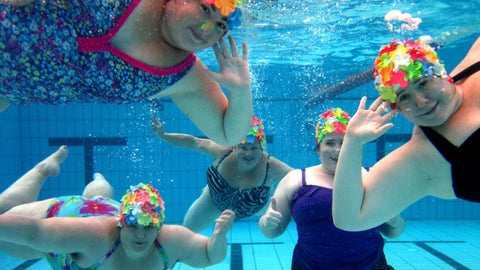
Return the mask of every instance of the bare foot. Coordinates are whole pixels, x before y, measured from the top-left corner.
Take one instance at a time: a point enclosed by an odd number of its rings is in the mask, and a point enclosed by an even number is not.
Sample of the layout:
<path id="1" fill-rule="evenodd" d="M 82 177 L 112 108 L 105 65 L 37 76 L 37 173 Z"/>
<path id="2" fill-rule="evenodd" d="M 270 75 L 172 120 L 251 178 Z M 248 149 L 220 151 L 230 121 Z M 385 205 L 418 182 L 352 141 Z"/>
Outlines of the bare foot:
<path id="1" fill-rule="evenodd" d="M 68 151 L 67 146 L 63 145 L 54 153 L 36 165 L 35 168 L 37 171 L 47 177 L 50 176 L 55 176 L 59 174 L 60 170 L 60 166 L 59 166 L 67 157 Z"/>

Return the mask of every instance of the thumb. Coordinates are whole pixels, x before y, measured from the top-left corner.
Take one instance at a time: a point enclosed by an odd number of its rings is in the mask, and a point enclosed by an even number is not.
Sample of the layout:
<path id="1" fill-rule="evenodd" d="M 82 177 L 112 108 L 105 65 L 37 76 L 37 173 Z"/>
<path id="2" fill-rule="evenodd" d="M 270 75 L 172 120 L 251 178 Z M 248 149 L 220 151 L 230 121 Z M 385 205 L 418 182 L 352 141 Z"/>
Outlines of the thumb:
<path id="1" fill-rule="evenodd" d="M 271 200 L 271 206 L 272 210 L 277 211 L 276 202 L 276 201 L 275 197 L 272 197 Z"/>
<path id="2" fill-rule="evenodd" d="M 202 72 L 210 78 L 218 83 L 219 83 L 220 79 L 220 74 L 217 73 L 212 71 L 207 68 L 203 69 L 202 68 Z"/>

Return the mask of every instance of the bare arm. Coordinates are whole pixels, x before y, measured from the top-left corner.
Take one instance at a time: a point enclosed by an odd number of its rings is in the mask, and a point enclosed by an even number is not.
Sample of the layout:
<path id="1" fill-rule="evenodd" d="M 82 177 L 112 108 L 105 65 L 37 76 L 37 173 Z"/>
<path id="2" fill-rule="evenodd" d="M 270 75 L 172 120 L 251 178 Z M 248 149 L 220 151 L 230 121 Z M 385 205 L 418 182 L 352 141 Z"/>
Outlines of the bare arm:
<path id="1" fill-rule="evenodd" d="M 216 73 L 208 70 L 198 59 L 189 73 L 177 83 L 170 88 L 177 88 L 169 95 L 176 104 L 196 125 L 205 135 L 217 143 L 226 146 L 232 146 L 241 143 L 250 127 L 253 115 L 252 95 L 250 84 L 250 75 L 248 65 L 248 55 L 246 43 L 243 43 L 242 50 L 242 57 L 240 58 L 233 38 L 229 36 L 231 55 L 224 40 L 220 40 L 219 45 L 213 45 L 215 54 L 220 65 L 220 73 Z M 228 101 L 220 86 L 221 84 L 228 92 Z M 229 53 L 221 53 L 219 47 L 224 52 Z"/>
<path id="2" fill-rule="evenodd" d="M 282 161 L 277 159 L 274 157 L 270 157 L 270 169 L 272 173 L 271 181 L 269 178 L 269 182 L 273 184 L 283 179 L 289 172 L 293 170 L 294 169 L 287 164 Z"/>
<path id="3" fill-rule="evenodd" d="M 361 168 L 363 153 L 363 145 L 385 133 L 393 124 L 388 124 L 392 116 L 392 112 L 385 114 L 380 105 L 382 100 L 378 99 L 371 105 L 369 110 L 364 110 L 366 99 L 362 98 L 358 111 L 349 123 L 340 154 L 334 181 L 332 213 L 335 224 L 338 228 L 349 231 L 359 231 L 369 229 L 380 225 L 401 212 L 412 203 L 425 196 L 430 194 L 432 185 L 425 174 L 419 170 L 418 163 L 422 163 L 420 158 L 418 145 L 414 145 L 411 141 L 389 154 L 372 167 L 369 173 L 362 180 L 361 173 Z"/>
<path id="4" fill-rule="evenodd" d="M 398 215 L 393 218 L 389 220 L 385 223 L 380 226 L 380 232 L 387 237 L 391 239 L 397 238 L 404 232 L 405 228 L 405 222 L 401 215 Z"/>
<path id="5" fill-rule="evenodd" d="M 291 220 L 291 199 L 293 195 L 298 188 L 298 179 L 301 179 L 300 172 L 299 170 L 294 170 L 287 174 L 279 183 L 271 200 L 271 202 L 265 214 L 259 219 L 259 228 L 265 236 L 271 239 L 280 236 L 285 230 Z"/>
<path id="6" fill-rule="evenodd" d="M 202 154 L 207 155 L 215 159 L 219 153 L 225 151 L 226 147 L 219 145 L 212 141 L 207 139 L 203 139 L 192 136 L 188 134 L 172 133 L 165 133 L 162 123 L 153 115 L 152 116 L 151 123 L 152 127 L 152 131 L 155 136 L 169 144 L 176 147 L 193 150 L 197 152 Z"/>
<path id="7" fill-rule="evenodd" d="M 42 219 L 20 215 L 15 215 L 5 214 L 0 216 L 0 240 L 7 242 L 28 246 L 36 250 L 43 252 L 73 254 L 71 253 L 83 254 L 87 253 L 91 254 L 97 249 L 103 247 L 105 242 L 108 241 L 105 224 L 96 219 L 78 218 L 56 218 Z"/>
<path id="8" fill-rule="evenodd" d="M 227 251 L 227 239 L 226 234 L 232 227 L 235 215 L 233 211 L 229 210 L 225 210 L 216 221 L 215 229 L 210 238 L 194 233 L 188 229 L 182 226 L 171 226 L 175 231 L 175 233 L 170 233 L 167 240 L 178 255 L 178 260 L 191 266 L 199 268 L 203 267 L 207 267 L 220 262 L 225 258 Z"/>

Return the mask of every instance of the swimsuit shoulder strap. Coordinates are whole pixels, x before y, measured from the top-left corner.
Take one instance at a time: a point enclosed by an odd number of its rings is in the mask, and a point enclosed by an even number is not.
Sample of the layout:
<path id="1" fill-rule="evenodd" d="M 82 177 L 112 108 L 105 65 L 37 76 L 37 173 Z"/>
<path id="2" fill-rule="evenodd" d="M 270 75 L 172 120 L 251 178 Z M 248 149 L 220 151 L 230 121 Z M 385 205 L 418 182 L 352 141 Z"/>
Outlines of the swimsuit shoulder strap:
<path id="1" fill-rule="evenodd" d="M 263 180 L 262 186 L 265 185 L 266 182 L 268 177 L 269 165 L 270 156 L 267 153 L 266 164 L 266 169 L 264 181 Z"/>
<path id="2" fill-rule="evenodd" d="M 452 78 L 453 82 L 457 82 L 468 77 L 473 74 L 480 70 L 480 61 L 478 61 L 462 71 L 453 77 Z"/>
<path id="3" fill-rule="evenodd" d="M 164 269 L 168 269 L 169 261 L 168 257 L 167 256 L 165 251 L 159 242 L 158 239 L 155 239 L 154 243 L 163 259 L 164 263 Z"/>
<path id="4" fill-rule="evenodd" d="M 302 175 L 302 186 L 305 186 L 306 184 L 306 178 L 305 173 L 306 169 L 301 169 Z"/>
<path id="5" fill-rule="evenodd" d="M 218 169 L 218 168 L 225 158 L 229 156 L 233 151 L 233 146 L 221 159 L 215 168 Z"/>
<path id="6" fill-rule="evenodd" d="M 458 148 L 450 142 L 450 141 L 434 130 L 428 127 L 424 127 L 420 126 L 421 130 L 423 131 L 426 136 L 434 146 L 441 154 L 445 159 L 451 163 L 454 158 L 455 153 L 457 153 Z"/>
<path id="7" fill-rule="evenodd" d="M 120 236 L 116 241 L 112 247 L 101 260 L 91 267 L 89 269 L 93 270 L 98 268 L 102 264 L 112 255 L 120 243 Z"/>

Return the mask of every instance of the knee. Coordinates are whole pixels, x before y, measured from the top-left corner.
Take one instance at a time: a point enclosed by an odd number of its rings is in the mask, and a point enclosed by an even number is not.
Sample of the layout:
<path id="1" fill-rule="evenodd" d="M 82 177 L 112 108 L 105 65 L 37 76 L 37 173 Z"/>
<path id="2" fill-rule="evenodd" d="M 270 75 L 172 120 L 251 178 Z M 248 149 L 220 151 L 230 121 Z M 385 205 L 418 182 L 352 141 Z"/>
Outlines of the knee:
<path id="1" fill-rule="evenodd" d="M 107 180 L 99 173 L 95 173 L 94 176 L 94 180 L 89 183 L 85 188 L 83 193 L 82 196 L 88 199 L 91 199 L 95 197 L 102 197 L 106 198 L 113 199 L 114 195 L 114 190 L 113 188 Z"/>

